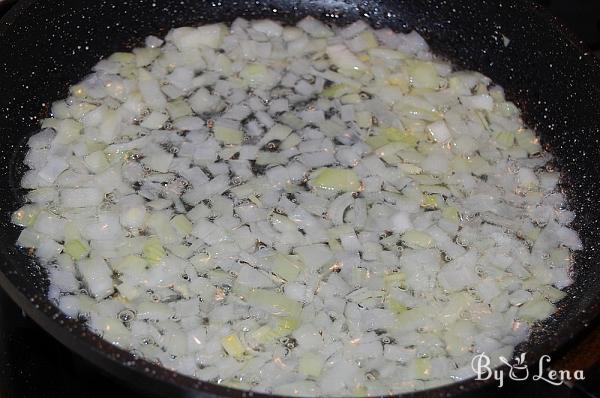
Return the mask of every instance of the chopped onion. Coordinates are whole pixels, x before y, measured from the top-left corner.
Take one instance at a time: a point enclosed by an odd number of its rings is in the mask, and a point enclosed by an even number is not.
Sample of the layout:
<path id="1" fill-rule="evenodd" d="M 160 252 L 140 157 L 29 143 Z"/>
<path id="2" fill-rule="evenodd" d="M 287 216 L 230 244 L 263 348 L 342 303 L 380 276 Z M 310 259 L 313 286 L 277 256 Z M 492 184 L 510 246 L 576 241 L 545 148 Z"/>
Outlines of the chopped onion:
<path id="1" fill-rule="evenodd" d="M 544 153 L 534 132 L 524 126 L 516 106 L 505 98 L 503 90 L 478 72 L 453 71 L 452 65 L 431 53 L 421 35 L 373 29 L 360 20 L 345 27 L 331 27 L 310 17 L 291 27 L 269 20 L 237 19 L 229 26 L 217 24 L 172 29 L 165 38 L 147 37 L 145 47 L 114 54 L 98 63 L 87 78 L 69 89 L 69 98 L 52 104 L 52 117 L 41 121 L 41 132 L 29 138 L 21 187 L 28 190 L 25 204 L 11 215 L 12 223 L 23 227 L 16 244 L 30 250 L 47 270 L 50 282 L 48 295 L 68 317 L 84 317 L 90 330 L 116 345 L 180 373 L 237 388 L 270 394 L 309 396 L 378 396 L 415 391 L 472 377 L 470 362 L 474 354 L 486 352 L 495 366 L 527 337 L 534 323 L 551 315 L 571 281 L 572 253 L 584 247 L 576 231 L 568 227 L 577 215 L 567 209 L 558 173 L 544 169 L 551 156 Z"/>

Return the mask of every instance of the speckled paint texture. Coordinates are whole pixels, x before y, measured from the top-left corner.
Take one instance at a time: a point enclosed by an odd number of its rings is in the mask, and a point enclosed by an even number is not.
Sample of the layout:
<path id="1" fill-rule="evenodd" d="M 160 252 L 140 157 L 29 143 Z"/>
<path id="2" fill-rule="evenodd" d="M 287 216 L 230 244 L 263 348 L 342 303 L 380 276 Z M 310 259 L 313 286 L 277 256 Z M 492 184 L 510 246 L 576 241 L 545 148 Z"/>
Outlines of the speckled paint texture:
<path id="1" fill-rule="evenodd" d="M 118 50 L 130 49 L 150 34 L 161 35 L 173 27 L 217 21 L 230 21 L 239 16 L 247 18 L 273 18 L 292 23 L 308 14 L 339 25 L 361 18 L 378 27 L 389 27 L 398 31 L 418 30 L 437 52 L 462 67 L 481 71 L 505 88 L 509 99 L 515 101 L 523 111 L 527 122 L 540 133 L 543 143 L 556 157 L 556 165 L 564 172 L 563 184 L 571 207 L 577 214 L 574 226 L 580 233 L 586 249 L 576 255 L 575 284 L 567 289 L 567 298 L 562 301 L 556 314 L 536 327 L 529 341 L 517 348 L 527 352 L 531 363 L 545 353 L 553 352 L 582 330 L 600 312 L 600 205 L 600 64 L 580 46 L 555 20 L 525 1 L 460 0 L 314 1 L 273 1 L 133 0 L 74 0 L 40 1 L 23 0 L 0 21 L 0 167 L 2 184 L 0 199 L 0 284 L 31 317 L 63 343 L 106 370 L 149 393 L 168 397 L 265 396 L 228 389 L 182 376 L 136 358 L 88 332 L 81 323 L 66 318 L 46 298 L 47 279 L 44 272 L 33 260 L 14 248 L 19 229 L 9 224 L 10 214 L 23 201 L 18 179 L 22 173 L 23 144 L 38 128 L 39 119 L 45 116 L 52 101 L 66 97 L 68 87 L 82 78 L 98 60 Z M 468 381 L 407 396 L 444 397 L 475 390 L 482 382 Z M 507 47 L 504 38 L 510 39 Z"/>

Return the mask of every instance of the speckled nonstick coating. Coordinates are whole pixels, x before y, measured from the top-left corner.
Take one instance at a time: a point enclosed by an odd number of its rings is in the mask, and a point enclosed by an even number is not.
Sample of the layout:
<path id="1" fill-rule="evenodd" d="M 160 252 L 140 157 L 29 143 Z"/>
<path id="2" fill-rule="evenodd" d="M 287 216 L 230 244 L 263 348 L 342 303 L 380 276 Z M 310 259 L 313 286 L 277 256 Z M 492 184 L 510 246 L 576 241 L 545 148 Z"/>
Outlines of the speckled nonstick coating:
<path id="1" fill-rule="evenodd" d="M 529 341 L 517 348 L 527 352 L 530 363 L 562 346 L 599 314 L 600 276 L 599 272 L 600 223 L 600 67 L 555 20 L 533 6 L 517 0 L 502 1 L 470 0 L 310 1 L 273 1 L 131 0 L 72 0 L 44 1 L 22 0 L 0 22 L 0 187 L 0 284 L 35 321 L 68 347 L 129 384 L 152 394 L 172 397 L 211 396 L 266 396 L 238 391 L 185 377 L 133 357 L 91 333 L 80 323 L 64 317 L 46 297 L 47 281 L 45 272 L 32 260 L 14 247 L 19 229 L 9 224 L 10 214 L 23 200 L 18 180 L 22 174 L 23 144 L 29 135 L 37 130 L 39 118 L 44 117 L 51 102 L 66 97 L 68 86 L 80 80 L 101 57 L 138 45 L 147 34 L 163 34 L 173 27 L 215 21 L 230 21 L 239 16 L 250 18 L 273 18 L 292 23 L 307 14 L 341 25 L 362 17 L 378 27 L 387 26 L 399 31 L 418 30 L 435 50 L 460 66 L 481 71 L 503 86 L 509 98 L 521 107 L 528 123 L 540 133 L 544 144 L 556 157 L 556 163 L 564 173 L 564 188 L 577 217 L 574 224 L 583 239 L 585 249 L 576 255 L 575 284 L 567 289 L 568 296 L 560 303 L 558 312 L 535 329 Z M 473 380 L 408 395 L 416 397 L 442 397 L 473 391 L 483 384 Z M 503 36 L 510 40 L 509 46 L 504 45 Z"/>

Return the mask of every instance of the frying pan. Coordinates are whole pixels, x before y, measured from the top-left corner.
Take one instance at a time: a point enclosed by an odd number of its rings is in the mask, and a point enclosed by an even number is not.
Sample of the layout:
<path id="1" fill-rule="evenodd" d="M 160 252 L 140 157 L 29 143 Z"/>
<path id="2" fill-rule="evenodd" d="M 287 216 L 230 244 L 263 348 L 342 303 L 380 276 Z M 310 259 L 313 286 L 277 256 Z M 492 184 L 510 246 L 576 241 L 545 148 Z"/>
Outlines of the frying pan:
<path id="1" fill-rule="evenodd" d="M 461 67 L 481 71 L 503 86 L 508 95 L 523 111 L 525 120 L 540 133 L 543 145 L 555 155 L 555 164 L 564 174 L 562 185 L 577 216 L 574 223 L 584 243 L 584 250 L 575 255 L 575 283 L 570 286 L 555 315 L 535 327 L 529 341 L 517 347 L 517 352 L 526 352 L 531 365 L 542 355 L 554 352 L 589 324 L 600 312 L 600 166 L 600 64 L 584 51 L 557 21 L 533 5 L 516 0 L 381 0 L 213 0 L 66 0 L 46 1 L 22 0 L 0 22 L 0 191 L 0 284 L 25 312 L 58 340 L 85 358 L 129 384 L 152 394 L 174 397 L 221 397 L 268 396 L 261 394 L 251 394 L 185 377 L 145 361 L 113 346 L 88 331 L 82 323 L 65 317 L 46 297 L 48 283 L 45 271 L 31 258 L 14 247 L 19 230 L 9 223 L 10 213 L 23 203 L 19 184 L 27 137 L 38 129 L 39 119 L 45 117 L 52 101 L 66 97 L 68 86 L 81 79 L 101 57 L 139 45 L 147 34 L 165 34 L 172 27 L 219 21 L 232 21 L 235 17 L 276 19 L 292 23 L 307 15 L 337 24 L 345 24 L 362 17 L 376 27 L 389 27 L 397 31 L 418 30 L 436 51 Z M 468 381 L 409 395 L 417 397 L 449 396 L 479 388 L 483 382 Z"/>

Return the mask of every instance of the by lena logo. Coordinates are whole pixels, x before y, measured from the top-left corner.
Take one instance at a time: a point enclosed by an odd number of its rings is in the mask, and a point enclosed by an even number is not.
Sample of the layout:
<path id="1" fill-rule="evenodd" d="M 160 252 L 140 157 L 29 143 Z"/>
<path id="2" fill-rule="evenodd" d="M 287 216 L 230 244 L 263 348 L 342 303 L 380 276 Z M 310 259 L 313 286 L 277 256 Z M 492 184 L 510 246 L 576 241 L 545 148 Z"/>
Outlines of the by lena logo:
<path id="1" fill-rule="evenodd" d="M 527 353 L 523 353 L 519 356 L 514 358 L 514 364 L 501 355 L 498 359 L 509 368 L 507 374 L 505 374 L 505 369 L 501 368 L 492 369 L 490 365 L 491 363 L 490 357 L 484 353 L 476 355 L 472 360 L 471 365 L 476 375 L 476 380 L 486 380 L 493 379 L 498 382 L 498 387 L 502 387 L 506 376 L 512 380 L 519 381 L 528 380 L 530 376 L 535 381 L 541 380 L 556 386 L 563 384 L 565 381 L 578 380 L 585 380 L 583 370 L 577 370 L 572 373 L 568 370 L 551 370 L 545 371 L 546 366 L 550 363 L 551 359 L 549 355 L 543 355 L 539 360 L 537 372 L 531 376 L 528 366 L 525 361 Z"/>

